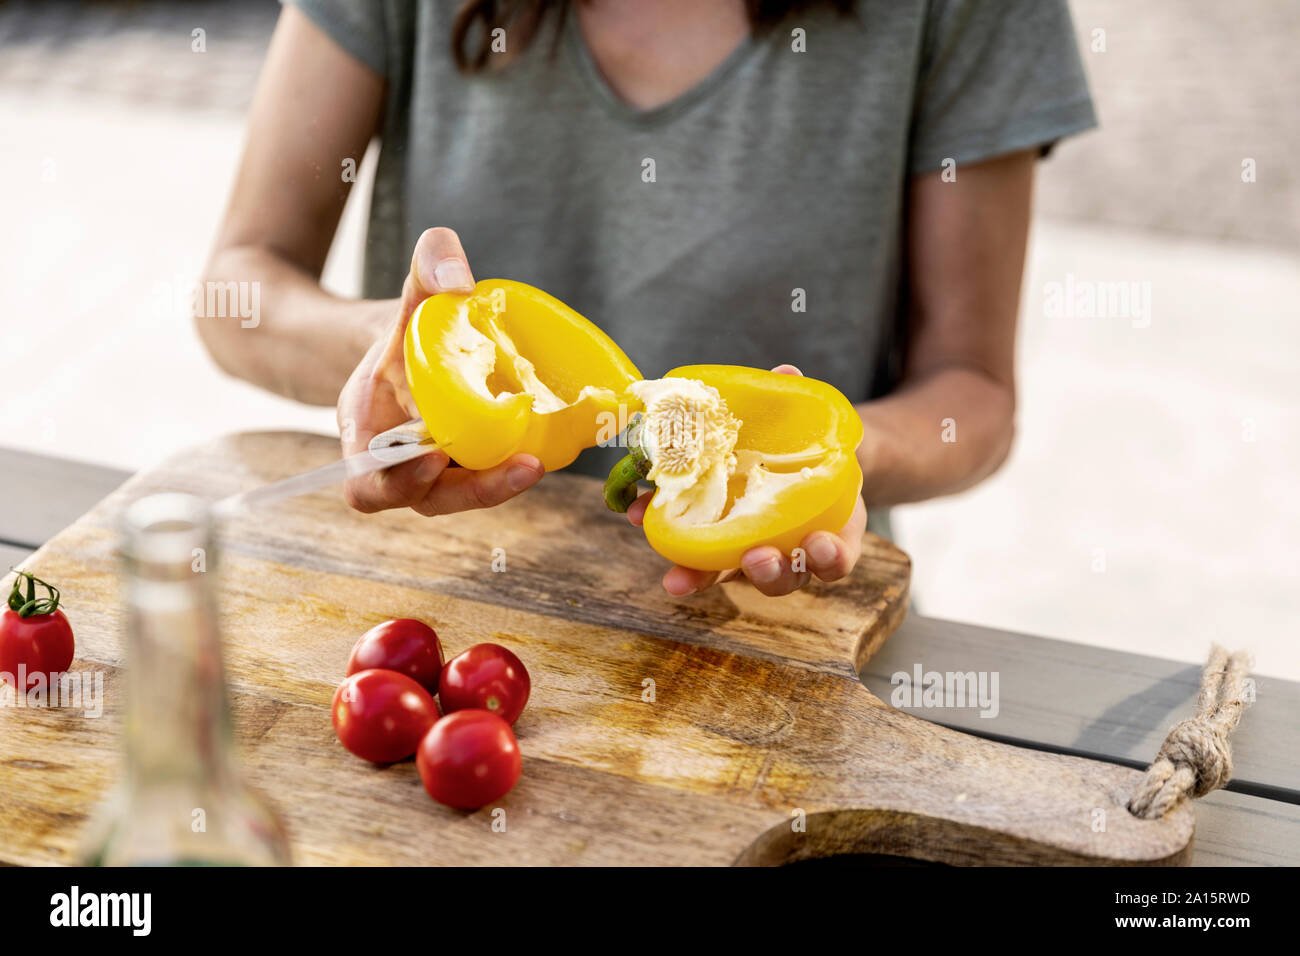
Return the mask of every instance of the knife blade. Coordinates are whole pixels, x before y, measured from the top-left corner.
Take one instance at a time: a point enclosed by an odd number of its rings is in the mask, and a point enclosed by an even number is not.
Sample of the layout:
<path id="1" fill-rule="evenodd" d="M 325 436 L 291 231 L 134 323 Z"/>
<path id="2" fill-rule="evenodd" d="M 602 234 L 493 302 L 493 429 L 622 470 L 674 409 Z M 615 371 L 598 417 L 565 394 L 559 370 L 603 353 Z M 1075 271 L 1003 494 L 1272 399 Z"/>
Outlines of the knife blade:
<path id="1" fill-rule="evenodd" d="M 440 447 L 429 434 L 422 420 L 417 418 L 374 436 L 365 450 L 309 471 L 226 497 L 215 503 L 213 513 L 218 517 L 229 517 L 327 487 L 350 478 L 375 472 L 427 455 Z"/>

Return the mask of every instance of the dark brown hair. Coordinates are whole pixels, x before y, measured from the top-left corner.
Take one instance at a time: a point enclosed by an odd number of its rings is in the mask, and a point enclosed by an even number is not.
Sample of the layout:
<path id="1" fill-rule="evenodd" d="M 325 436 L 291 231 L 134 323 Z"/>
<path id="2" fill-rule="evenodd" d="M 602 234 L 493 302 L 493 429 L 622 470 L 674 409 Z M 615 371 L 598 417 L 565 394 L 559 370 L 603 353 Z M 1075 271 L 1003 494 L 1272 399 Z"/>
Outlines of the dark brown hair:
<path id="1" fill-rule="evenodd" d="M 486 72 L 491 55 L 492 31 L 501 27 L 509 32 L 510 41 L 506 54 L 493 62 L 493 68 L 502 67 L 526 50 L 536 36 L 544 20 L 555 11 L 555 37 L 569 12 L 571 0 L 466 0 L 456 14 L 452 30 L 452 50 L 457 66 L 464 74 Z M 845 16 L 853 12 L 855 0 L 744 0 L 752 30 L 756 35 L 765 32 L 790 14 L 820 6 L 830 8 Z"/>

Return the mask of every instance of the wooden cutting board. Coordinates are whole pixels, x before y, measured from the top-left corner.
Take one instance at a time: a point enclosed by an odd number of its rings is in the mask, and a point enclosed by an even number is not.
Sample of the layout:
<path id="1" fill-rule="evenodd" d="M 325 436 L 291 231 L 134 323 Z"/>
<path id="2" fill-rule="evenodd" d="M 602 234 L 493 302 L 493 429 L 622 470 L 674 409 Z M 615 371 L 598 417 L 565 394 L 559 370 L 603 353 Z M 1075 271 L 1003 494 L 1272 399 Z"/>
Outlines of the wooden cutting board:
<path id="1" fill-rule="evenodd" d="M 867 535 L 863 559 L 851 579 L 773 600 L 740 582 L 682 599 L 671 598 L 658 585 L 665 565 L 624 518 L 605 512 L 596 480 L 556 473 L 520 498 L 496 509 L 429 520 L 402 511 L 368 516 L 348 510 L 336 488 L 294 500 L 224 527 L 218 589 L 237 735 L 247 776 L 274 802 L 289 826 L 296 862 L 312 864 L 767 864 L 847 852 L 892 854 L 959 864 L 1177 863 L 1189 855 L 1194 814 L 1188 805 L 1156 823 L 1134 819 L 1123 806 L 1141 774 L 1123 767 L 1007 746 L 946 729 L 889 708 L 860 685 L 855 673 L 901 621 L 908 600 L 909 558 L 880 537 Z M 297 433 L 242 434 L 197 449 L 136 477 L 41 549 L 26 567 L 62 586 L 79 647 L 74 668 L 106 673 L 106 713 L 98 720 L 55 709 L 0 709 L 0 859 L 12 863 L 72 862 L 84 822 L 117 775 L 124 637 L 116 552 L 118 515 L 130 499 L 159 490 L 181 490 L 216 498 L 325 463 L 337 455 L 336 441 Z M 436 627 L 450 655 L 483 640 L 508 645 L 532 673 L 533 696 L 515 728 L 525 760 L 522 781 L 502 801 L 506 830 L 493 830 L 493 806 L 468 814 L 438 806 L 425 795 L 412 761 L 380 769 L 350 756 L 334 739 L 328 708 L 354 640 L 371 625 L 395 616 L 419 617 Z"/>

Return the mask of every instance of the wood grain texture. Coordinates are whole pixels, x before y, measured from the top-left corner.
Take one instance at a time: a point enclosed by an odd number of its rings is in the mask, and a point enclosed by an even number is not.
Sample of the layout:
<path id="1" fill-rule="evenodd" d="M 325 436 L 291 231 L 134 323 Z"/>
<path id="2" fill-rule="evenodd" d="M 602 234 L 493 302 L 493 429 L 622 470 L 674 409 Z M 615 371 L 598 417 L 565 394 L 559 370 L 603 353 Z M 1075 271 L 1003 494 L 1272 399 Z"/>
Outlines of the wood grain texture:
<path id="1" fill-rule="evenodd" d="M 1013 747 L 956 733 L 885 706 L 858 682 L 853 668 L 869 658 L 900 620 L 907 600 L 908 558 L 882 539 L 867 536 L 865 558 L 851 579 L 782 599 L 766 599 L 741 582 L 686 599 L 672 599 L 658 586 L 663 564 L 623 519 L 602 511 L 598 482 L 557 473 L 518 500 L 493 510 L 429 520 L 403 512 L 364 516 L 347 510 L 337 491 L 318 493 L 227 525 L 218 582 L 233 706 L 245 766 L 253 783 L 271 795 L 290 827 L 299 863 L 434 863 L 767 864 L 843 852 L 892 853 L 951 863 L 1185 863 L 1194 821 L 1188 805 L 1159 821 L 1137 821 L 1123 807 L 1140 775 L 1129 768 Z M 220 496 L 323 463 L 336 455 L 336 444 L 318 436 L 270 433 L 233 436 L 138 477 L 40 550 L 27 566 L 63 584 L 79 640 L 77 668 L 106 674 L 107 713 L 96 721 L 65 710 L 0 711 L 0 852 L 8 862 L 39 863 L 70 860 L 81 826 L 115 774 L 123 639 L 115 550 L 117 517 L 127 500 L 162 488 Z M 415 616 L 434 624 L 451 653 L 493 639 L 514 648 L 533 674 L 534 694 L 516 729 L 525 758 L 521 783 L 497 805 L 506 810 L 506 832 L 493 832 L 490 807 L 469 815 L 437 806 L 424 795 L 412 762 L 376 769 L 348 755 L 334 740 L 327 707 L 353 641 L 366 627 L 392 616 Z M 495 548 L 505 549 L 506 571 L 490 570 Z M 654 680 L 655 701 L 642 700 L 645 680 Z M 790 822 L 802 814 L 807 832 L 796 832 Z"/>

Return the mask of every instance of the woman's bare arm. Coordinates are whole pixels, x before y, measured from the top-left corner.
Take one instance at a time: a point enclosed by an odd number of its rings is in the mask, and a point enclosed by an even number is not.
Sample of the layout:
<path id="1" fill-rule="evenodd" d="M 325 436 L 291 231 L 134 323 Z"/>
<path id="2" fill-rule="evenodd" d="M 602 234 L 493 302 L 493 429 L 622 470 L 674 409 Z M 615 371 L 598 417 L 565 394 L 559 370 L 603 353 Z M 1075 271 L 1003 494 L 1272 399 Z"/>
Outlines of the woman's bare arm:
<path id="1" fill-rule="evenodd" d="M 251 109 L 246 143 L 233 192 L 202 280 L 206 282 L 256 283 L 260 308 L 255 324 L 239 317 L 194 316 L 198 331 L 213 358 L 226 372 L 278 393 L 312 404 L 333 405 L 344 383 L 397 309 L 397 301 L 348 300 L 329 294 L 319 287 L 319 277 L 351 185 L 342 176 L 344 159 L 360 161 L 380 119 L 385 88 L 384 79 L 346 53 L 297 10 L 286 5 L 275 31 Z"/>
<path id="2" fill-rule="evenodd" d="M 379 123 L 385 91 L 383 79 L 343 50 L 293 7 L 283 8 L 252 106 L 246 146 L 230 203 L 204 277 L 207 282 L 258 283 L 261 310 L 255 325 L 240 317 L 195 316 L 199 333 L 215 360 L 231 374 L 300 401 L 337 406 L 343 455 L 358 453 L 375 434 L 413 417 L 401 346 L 406 324 L 422 299 L 439 292 L 472 289 L 474 280 L 457 234 L 448 228 L 425 229 L 415 247 L 401 297 L 388 300 L 349 300 L 330 295 L 319 287 L 319 278 L 351 185 L 342 176 L 344 159 L 360 160 Z M 419 459 L 346 481 L 343 494 L 353 507 L 366 512 L 409 506 L 424 516 L 497 505 L 538 481 L 544 469 L 534 456 L 516 455 L 494 468 L 476 472 L 452 467 L 446 453 L 438 450 Z"/>
<path id="3" fill-rule="evenodd" d="M 1013 442 L 1015 406 L 1014 355 L 1017 316 L 1031 205 L 1035 152 L 1028 151 L 959 169 L 955 182 L 943 182 L 938 172 L 914 178 L 909 199 L 910 339 L 901 387 L 883 398 L 858 406 L 867 431 L 859 453 L 864 469 L 864 496 L 868 507 L 922 500 L 967 489 L 995 471 L 1005 459 Z"/>
<path id="4" fill-rule="evenodd" d="M 1034 153 L 1024 152 L 960 170 L 957 182 L 944 183 L 937 174 L 915 178 L 909 196 L 909 281 L 911 286 L 910 341 L 901 387 L 881 399 L 857 406 L 864 423 L 864 440 L 858 451 L 864 472 L 863 497 L 869 507 L 924 499 L 965 489 L 993 472 L 1007 455 L 1012 440 L 1014 411 L 1014 341 L 1032 190 Z M 800 588 L 814 575 L 829 582 L 850 574 L 859 557 L 867 514 L 861 503 L 841 533 L 813 532 L 802 541 L 808 569 L 796 572 L 789 556 L 770 546 L 755 547 L 743 556 L 741 570 L 762 593 L 777 597 Z M 682 596 L 733 576 L 673 566 L 662 579 L 665 589 Z M 646 493 L 628 510 L 628 518 L 639 525 L 649 498 Z M 944 442 L 944 419 L 952 419 L 954 442 Z M 796 372 L 790 365 L 776 370 Z"/>

